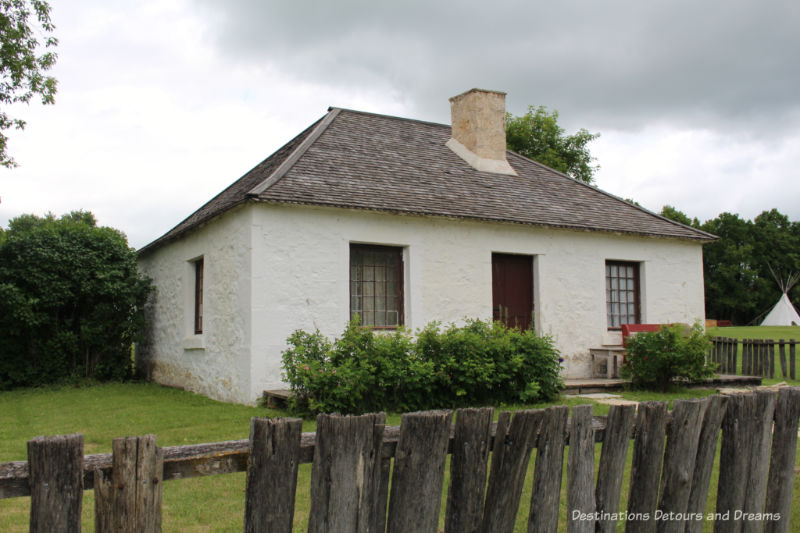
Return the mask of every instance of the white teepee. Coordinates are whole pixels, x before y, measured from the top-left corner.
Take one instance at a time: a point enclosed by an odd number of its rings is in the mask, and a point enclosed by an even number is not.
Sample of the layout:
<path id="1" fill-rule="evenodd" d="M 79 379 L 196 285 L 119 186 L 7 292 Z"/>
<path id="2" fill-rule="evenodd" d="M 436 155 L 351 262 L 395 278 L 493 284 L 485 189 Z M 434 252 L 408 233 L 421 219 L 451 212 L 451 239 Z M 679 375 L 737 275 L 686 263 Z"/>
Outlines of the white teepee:
<path id="1" fill-rule="evenodd" d="M 778 283 L 782 291 L 782 296 L 761 323 L 761 326 L 783 326 L 800 325 L 800 316 L 788 297 L 788 293 L 791 289 L 800 279 L 800 274 L 796 273 L 790 275 L 786 281 L 778 278 L 773 271 L 773 275 Z"/>

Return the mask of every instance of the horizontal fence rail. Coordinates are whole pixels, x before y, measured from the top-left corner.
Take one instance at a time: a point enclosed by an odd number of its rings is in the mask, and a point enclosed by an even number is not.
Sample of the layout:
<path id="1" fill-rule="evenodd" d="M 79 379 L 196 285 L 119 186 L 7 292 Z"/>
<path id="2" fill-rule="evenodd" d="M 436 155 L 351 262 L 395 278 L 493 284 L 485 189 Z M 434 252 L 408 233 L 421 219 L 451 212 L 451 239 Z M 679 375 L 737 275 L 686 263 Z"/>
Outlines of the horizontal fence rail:
<path id="1" fill-rule="evenodd" d="M 710 360 L 718 364 L 720 373 L 760 376 L 774 379 L 776 374 L 775 361 L 777 354 L 783 379 L 796 380 L 796 358 L 798 342 L 794 339 L 785 340 L 759 339 L 740 339 L 720 337 L 713 337 Z"/>
<path id="2" fill-rule="evenodd" d="M 527 532 L 552 532 L 558 529 L 562 474 L 566 460 L 567 532 L 616 531 L 617 523 L 625 520 L 627 531 L 701 531 L 705 521 L 714 521 L 714 531 L 788 532 L 800 415 L 800 387 L 786 387 L 779 390 L 675 401 L 672 413 L 664 402 L 644 402 L 638 405 L 611 406 L 608 417 L 592 417 L 592 406 L 565 406 L 500 413 L 495 423 L 493 408 L 456 410 L 436 411 L 403 414 L 400 427 L 386 427 L 384 413 L 358 416 L 319 415 L 316 433 L 301 434 L 300 419 L 252 419 L 249 440 L 159 448 L 154 436 L 118 438 L 113 441 L 113 453 L 83 456 L 83 436 L 38 437 L 29 442 L 27 461 L 0 464 L 0 498 L 31 496 L 31 531 L 79 531 L 83 490 L 95 489 L 95 531 L 161 531 L 161 492 L 164 481 L 246 471 L 244 531 L 292 532 L 298 464 L 312 462 L 308 532 L 438 532 L 441 518 L 447 532 L 507 533 L 513 531 L 531 458 L 536 449 Z M 634 440 L 627 511 L 619 509 L 630 440 Z M 719 441 L 719 479 L 714 513 L 705 511 Z M 450 484 L 445 488 L 445 469 L 450 455 Z M 598 468 L 595 464 L 595 443 L 602 443 Z M 439 516 L 443 495 L 447 497 L 444 517 Z"/>

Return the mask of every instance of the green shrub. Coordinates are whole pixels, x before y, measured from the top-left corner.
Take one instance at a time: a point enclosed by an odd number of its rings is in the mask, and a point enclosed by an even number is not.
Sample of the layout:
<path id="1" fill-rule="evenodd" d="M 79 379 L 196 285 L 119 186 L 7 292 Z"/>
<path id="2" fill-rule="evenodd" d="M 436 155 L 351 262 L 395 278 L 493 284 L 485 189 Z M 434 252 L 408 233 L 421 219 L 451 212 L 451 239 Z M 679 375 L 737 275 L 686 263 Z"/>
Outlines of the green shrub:
<path id="1" fill-rule="evenodd" d="M 294 412 L 309 413 L 329 412 L 356 413 L 384 410 L 403 411 L 505 402 L 525 402 L 553 399 L 562 387 L 559 355 L 548 338 L 536 336 L 533 332 L 506 329 L 502 324 L 470 319 L 464 327 L 449 326 L 443 332 L 439 323 L 432 323 L 417 333 L 416 338 L 403 328 L 391 333 L 377 333 L 354 320 L 349 323 L 341 337 L 331 342 L 319 333 L 296 332 L 287 339 L 289 347 L 283 354 L 284 379 L 289 382 L 292 393 L 289 406 Z"/>
<path id="2" fill-rule="evenodd" d="M 699 324 L 695 324 L 687 333 L 683 325 L 663 326 L 658 332 L 640 333 L 628 339 L 626 361 L 621 370 L 622 378 L 631 379 L 633 387 L 660 390 L 667 390 L 676 378 L 691 381 L 697 381 L 713 376 L 714 366 L 706 362 L 706 357 L 710 347 L 710 342 Z"/>
<path id="3" fill-rule="evenodd" d="M 61 217 L 24 215 L 11 220 L 8 229 L 0 233 L 0 389 L 22 386 L 35 386 L 83 376 L 104 380 L 128 378 L 132 376 L 131 344 L 138 339 L 144 324 L 144 305 L 151 290 L 150 280 L 138 273 L 136 251 L 129 247 L 124 233 L 108 227 L 98 227 L 92 213 L 77 211 Z"/>

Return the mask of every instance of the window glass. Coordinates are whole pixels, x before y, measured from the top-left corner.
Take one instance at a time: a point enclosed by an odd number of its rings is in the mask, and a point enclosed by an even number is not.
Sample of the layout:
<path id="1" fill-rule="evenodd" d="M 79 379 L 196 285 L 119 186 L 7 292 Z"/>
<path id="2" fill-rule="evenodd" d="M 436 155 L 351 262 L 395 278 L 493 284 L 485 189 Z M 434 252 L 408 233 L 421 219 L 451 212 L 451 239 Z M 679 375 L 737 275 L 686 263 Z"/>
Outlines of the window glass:
<path id="1" fill-rule="evenodd" d="M 403 324 L 402 298 L 403 280 L 402 248 L 383 246 L 350 244 L 350 313 L 351 319 L 356 315 L 360 316 L 361 324 L 378 328 L 392 328 Z"/>
<path id="2" fill-rule="evenodd" d="M 607 323 L 609 329 L 618 329 L 624 324 L 640 323 L 639 267 L 638 263 L 629 262 L 607 261 L 606 266 Z"/>

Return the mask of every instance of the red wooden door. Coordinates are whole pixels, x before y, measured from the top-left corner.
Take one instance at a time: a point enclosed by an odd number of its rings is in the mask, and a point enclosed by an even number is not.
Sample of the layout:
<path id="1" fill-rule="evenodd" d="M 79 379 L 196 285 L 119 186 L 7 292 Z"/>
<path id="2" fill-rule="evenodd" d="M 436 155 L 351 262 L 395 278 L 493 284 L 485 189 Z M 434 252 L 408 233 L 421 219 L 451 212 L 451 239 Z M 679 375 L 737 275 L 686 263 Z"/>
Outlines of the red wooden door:
<path id="1" fill-rule="evenodd" d="M 492 262 L 493 319 L 504 322 L 508 327 L 516 327 L 522 329 L 530 329 L 533 325 L 533 274 L 532 270 L 533 256 L 492 253 Z"/>

